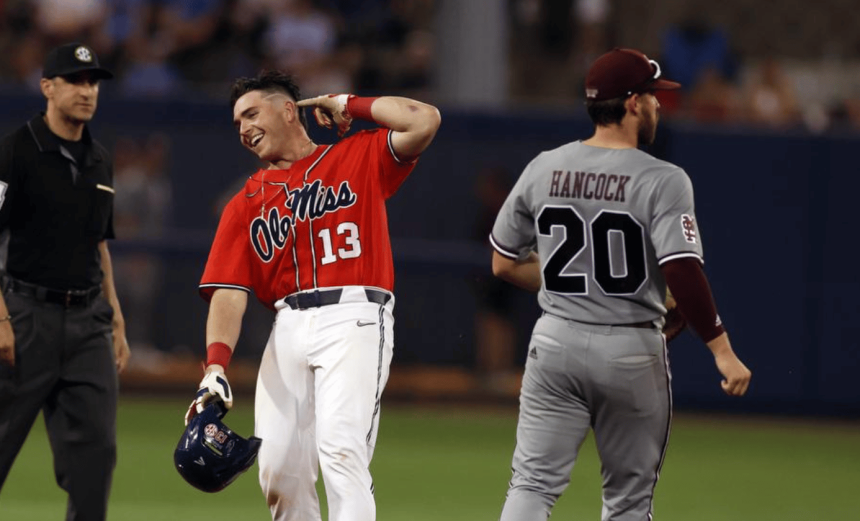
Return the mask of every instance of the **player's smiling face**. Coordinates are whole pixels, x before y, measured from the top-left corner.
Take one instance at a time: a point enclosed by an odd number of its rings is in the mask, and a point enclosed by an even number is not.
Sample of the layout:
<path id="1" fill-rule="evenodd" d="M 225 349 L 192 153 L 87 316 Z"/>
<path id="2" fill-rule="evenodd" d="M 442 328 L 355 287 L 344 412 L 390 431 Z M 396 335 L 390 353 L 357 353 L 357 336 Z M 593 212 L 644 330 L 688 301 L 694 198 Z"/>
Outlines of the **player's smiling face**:
<path id="1" fill-rule="evenodd" d="M 259 91 L 251 91 L 239 98 L 234 107 L 233 121 L 243 146 L 265 161 L 273 162 L 282 157 L 286 149 L 288 132 L 288 118 L 285 103 L 291 103 L 287 96 Z"/>

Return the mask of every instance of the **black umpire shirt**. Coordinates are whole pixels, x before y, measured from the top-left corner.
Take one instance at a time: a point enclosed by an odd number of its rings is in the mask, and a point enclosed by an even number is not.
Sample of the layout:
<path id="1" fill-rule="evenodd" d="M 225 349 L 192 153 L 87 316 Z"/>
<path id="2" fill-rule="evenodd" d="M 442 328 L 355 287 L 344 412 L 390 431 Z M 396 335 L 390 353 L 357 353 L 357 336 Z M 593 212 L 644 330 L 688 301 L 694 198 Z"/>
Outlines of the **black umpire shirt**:
<path id="1" fill-rule="evenodd" d="M 79 150 L 70 150 L 59 137 L 51 133 L 41 113 L 0 142 L 0 230 L 8 229 L 10 233 L 6 271 L 10 276 L 29 283 L 60 290 L 86 289 L 102 283 L 98 242 L 114 237 L 112 217 L 113 199 L 113 171 L 107 150 L 90 136 L 89 130 L 85 127 Z"/>

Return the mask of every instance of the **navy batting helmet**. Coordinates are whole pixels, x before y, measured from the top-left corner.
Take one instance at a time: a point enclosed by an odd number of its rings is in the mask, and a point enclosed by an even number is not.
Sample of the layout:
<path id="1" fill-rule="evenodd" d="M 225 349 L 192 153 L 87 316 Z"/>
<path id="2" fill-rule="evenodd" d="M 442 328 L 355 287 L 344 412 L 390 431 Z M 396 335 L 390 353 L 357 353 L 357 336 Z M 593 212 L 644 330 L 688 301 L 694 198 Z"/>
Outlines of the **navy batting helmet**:
<path id="1" fill-rule="evenodd" d="M 179 473 L 192 486 L 206 492 L 216 492 L 225 488 L 252 465 L 257 455 L 262 439 L 253 436 L 246 439 L 233 432 L 221 421 L 227 410 L 219 400 L 206 407 L 203 411 L 192 418 L 179 441 L 174 453 L 174 463 Z"/>

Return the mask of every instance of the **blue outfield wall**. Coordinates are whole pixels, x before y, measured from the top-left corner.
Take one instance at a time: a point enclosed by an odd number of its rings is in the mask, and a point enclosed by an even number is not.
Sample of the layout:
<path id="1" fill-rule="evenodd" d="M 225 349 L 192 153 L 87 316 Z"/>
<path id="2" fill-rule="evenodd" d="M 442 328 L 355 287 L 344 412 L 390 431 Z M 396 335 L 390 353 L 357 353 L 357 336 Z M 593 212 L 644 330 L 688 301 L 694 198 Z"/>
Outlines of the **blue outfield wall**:
<path id="1" fill-rule="evenodd" d="M 741 401 L 724 397 L 718 387 L 719 378 L 707 348 L 688 332 L 670 346 L 676 404 L 683 407 L 817 414 L 860 415 L 860 388 L 857 384 L 860 280 L 854 262 L 858 235 L 852 219 L 860 186 L 857 163 L 860 135 L 818 135 L 757 132 L 685 126 L 666 120 L 651 152 L 684 168 L 693 180 L 708 275 L 721 313 L 737 351 L 754 373 L 749 395 Z M 476 175 L 487 167 L 502 167 L 515 177 L 536 153 L 590 134 L 590 124 L 582 113 L 559 116 L 531 113 L 496 115 L 443 110 L 443 124 L 435 141 L 388 207 L 397 273 L 396 345 L 395 364 L 424 363 L 471 366 L 474 362 L 475 281 L 489 277 L 490 249 L 474 239 L 479 210 L 474 190 Z M 173 231 L 158 241 L 117 240 L 111 247 L 118 257 L 136 251 L 155 252 L 169 267 L 160 286 L 153 327 L 157 343 L 163 348 L 202 351 L 206 306 L 195 291 L 217 220 L 213 202 L 239 178 L 255 170 L 255 159 L 239 147 L 227 105 L 117 100 L 106 97 L 93 124 L 95 135 L 109 147 L 117 137 L 163 133 L 171 142 L 169 172 L 174 192 Z M 251 306 L 238 352 L 246 356 L 260 356 L 272 317 L 259 306 Z M 5 134 L 43 107 L 41 99 L 8 97 L 0 102 L 0 128 Z M 520 362 L 524 355 L 530 328 L 539 312 L 531 295 L 516 291 L 512 304 L 519 329 Z M 319 143 L 334 140 L 334 135 L 314 128 L 313 136 Z"/>

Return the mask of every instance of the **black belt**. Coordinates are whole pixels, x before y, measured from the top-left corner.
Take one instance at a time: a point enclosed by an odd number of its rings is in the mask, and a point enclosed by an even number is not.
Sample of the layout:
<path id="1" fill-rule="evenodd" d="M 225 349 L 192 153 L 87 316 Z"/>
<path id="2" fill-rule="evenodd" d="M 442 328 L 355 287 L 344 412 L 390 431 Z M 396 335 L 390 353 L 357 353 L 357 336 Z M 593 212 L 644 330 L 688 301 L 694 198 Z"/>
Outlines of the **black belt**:
<path id="1" fill-rule="evenodd" d="M 633 323 L 619 324 L 597 324 L 578 321 L 573 319 L 552 314 L 545 311 L 543 313 L 554 317 L 577 324 L 594 327 L 610 327 L 614 328 L 618 327 L 637 328 L 648 329 L 657 328 L 652 321 L 646 321 Z"/>
<path id="2" fill-rule="evenodd" d="M 284 302 L 293 310 L 303 310 L 311 308 L 320 307 L 340 303 L 344 289 L 338 288 L 337 289 L 321 290 L 316 290 L 292 294 L 284 298 Z M 367 301 L 383 305 L 390 301 L 391 295 L 385 292 L 368 288 L 364 288 L 364 292 Z"/>
<path id="3" fill-rule="evenodd" d="M 44 302 L 56 304 L 66 307 L 83 307 L 88 305 L 100 295 L 102 290 L 100 285 L 94 286 L 88 289 L 82 290 L 59 290 L 48 288 L 7 277 L 5 287 L 12 292 Z"/>
<path id="4" fill-rule="evenodd" d="M 647 321 L 645 322 L 632 323 L 626 324 L 621 324 L 615 325 L 612 327 L 624 327 L 637 328 L 650 329 L 655 327 L 652 321 Z"/>

